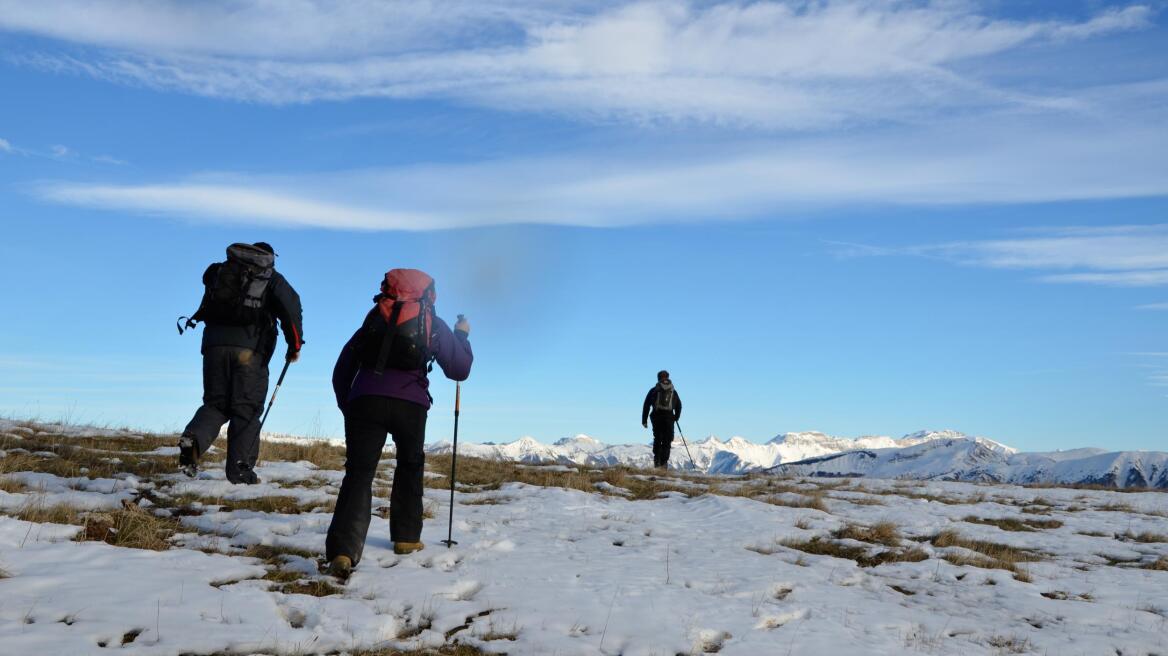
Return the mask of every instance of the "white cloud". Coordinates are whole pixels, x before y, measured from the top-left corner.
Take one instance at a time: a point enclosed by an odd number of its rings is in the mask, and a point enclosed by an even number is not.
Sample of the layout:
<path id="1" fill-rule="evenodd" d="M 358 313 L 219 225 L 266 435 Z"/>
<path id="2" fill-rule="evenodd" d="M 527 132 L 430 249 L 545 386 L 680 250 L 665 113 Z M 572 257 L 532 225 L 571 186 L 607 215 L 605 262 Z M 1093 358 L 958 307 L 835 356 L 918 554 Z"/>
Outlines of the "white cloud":
<path id="1" fill-rule="evenodd" d="M 11 153 L 15 152 L 13 146 L 6 140 L 0 137 L 0 152 L 5 153 Z"/>
<path id="2" fill-rule="evenodd" d="M 1098 282 L 1112 284 L 1148 284 L 1164 273 L 1159 269 L 1168 270 L 1168 225 L 1120 226 L 1101 228 L 1075 228 L 1052 230 L 1041 236 L 1004 240 L 958 243 L 927 247 L 926 252 L 948 256 L 967 262 L 995 268 L 1044 269 L 1069 269 L 1080 268 L 1111 272 L 1107 273 L 1073 273 L 1052 275 L 1045 278 L 1053 282 Z"/>
<path id="3" fill-rule="evenodd" d="M 0 27 L 98 47 L 84 56 L 45 52 L 13 55 L 18 60 L 52 70 L 80 71 L 99 78 L 216 97 L 275 103 L 362 98 L 443 98 L 504 109 L 643 121 L 693 121 L 801 130 L 914 118 L 960 108 L 1069 108 L 1078 105 L 1073 97 L 1038 95 L 999 87 L 956 69 L 982 57 L 1008 55 L 1024 46 L 1051 45 L 1150 26 L 1151 8 L 1141 5 L 1110 9 L 1082 21 L 1027 21 L 990 18 L 974 10 L 972 3 L 847 0 L 701 4 L 670 0 L 626 4 L 529 2 L 481 3 L 268 2 L 259 0 L 203 3 L 46 0 L 36 3 L 0 0 Z"/>
<path id="4" fill-rule="evenodd" d="M 241 173 L 129 184 L 56 183 L 40 189 L 46 199 L 75 205 L 227 221 L 350 229 L 433 229 L 513 223 L 532 223 L 609 226 L 668 221 L 698 221 L 803 215 L 820 209 L 861 204 L 932 205 L 975 203 L 1018 203 L 1168 194 L 1168 134 L 1155 127 L 1145 127 L 1133 116 L 1130 124 L 1086 133 L 1071 142 L 1060 136 L 1067 127 L 1003 117 L 990 129 L 955 120 L 907 139 L 903 133 L 728 143 L 715 147 L 676 147 L 670 151 L 583 153 L 553 159 L 507 160 L 284 176 Z M 1097 267 L 1101 268 L 1168 267 L 1163 235 L 1067 232 L 1037 237 L 934 247 L 934 254 L 995 266 L 1050 268 Z"/>
<path id="5" fill-rule="evenodd" d="M 1086 283 L 1110 286 L 1125 287 L 1144 287 L 1168 285 L 1168 270 L 1154 270 L 1152 271 L 1126 271 L 1122 272 L 1058 274 L 1043 276 L 1040 281 L 1056 283 Z"/>
<path id="6" fill-rule="evenodd" d="M 1168 311 L 1168 301 L 1163 303 L 1154 303 L 1141 305 L 1136 308 L 1140 310 L 1159 311 Z"/>
<path id="7" fill-rule="evenodd" d="M 833 253 L 841 257 L 890 256 L 915 256 L 939 258 L 966 265 L 991 268 L 1047 271 L 1037 279 L 1049 283 L 1080 283 L 1119 287 L 1147 287 L 1168 285 L 1168 224 L 1033 229 L 1025 236 L 1010 239 L 960 242 L 904 247 L 890 247 L 832 242 Z M 1168 309 L 1167 304 L 1140 305 L 1139 309 Z"/>

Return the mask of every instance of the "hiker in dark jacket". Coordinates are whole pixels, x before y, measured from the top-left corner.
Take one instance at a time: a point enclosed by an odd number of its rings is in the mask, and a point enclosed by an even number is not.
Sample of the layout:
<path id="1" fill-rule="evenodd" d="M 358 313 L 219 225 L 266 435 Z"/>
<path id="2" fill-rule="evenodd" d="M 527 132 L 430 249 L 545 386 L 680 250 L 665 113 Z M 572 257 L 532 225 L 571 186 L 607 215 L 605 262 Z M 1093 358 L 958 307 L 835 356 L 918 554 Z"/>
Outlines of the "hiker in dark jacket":
<path id="1" fill-rule="evenodd" d="M 390 535 L 396 554 L 407 554 L 425 548 L 421 541 L 425 428 L 432 397 L 429 392 L 428 361 L 432 356 L 448 379 L 459 381 L 467 380 L 473 361 L 468 321 L 460 316 L 452 332 L 445 322 L 433 313 L 433 280 L 420 271 L 398 269 L 387 274 L 382 293 L 374 299 L 378 304 L 367 316 L 364 324 L 343 347 L 333 371 L 333 386 L 337 403 L 345 418 L 346 459 L 345 473 L 326 540 L 326 556 L 331 574 L 344 579 L 361 558 L 370 521 L 373 482 L 388 433 L 392 435 L 397 459 L 391 490 Z M 412 310 L 422 326 L 426 316 L 430 316 L 429 339 L 420 363 L 397 369 L 387 358 L 401 340 L 416 342 L 424 339 L 422 327 L 409 338 L 399 331 L 390 338 L 391 347 L 378 348 L 386 337 L 370 330 L 385 331 L 396 314 L 378 314 L 383 303 L 418 305 L 413 299 L 424 298 L 419 309 Z M 381 371 L 376 361 L 380 353 Z"/>
<path id="2" fill-rule="evenodd" d="M 674 435 L 674 425 L 680 419 L 682 406 L 680 398 L 673 386 L 667 371 L 663 370 L 658 373 L 658 383 L 650 389 L 643 404 L 642 419 L 642 426 L 646 428 L 651 417 L 653 425 L 653 451 L 655 467 L 667 467 Z"/>
<path id="3" fill-rule="evenodd" d="M 186 324 L 192 328 L 196 320 L 205 322 L 201 350 L 203 357 L 203 403 L 186 427 L 180 441 L 180 466 L 188 475 L 195 476 L 199 459 L 216 439 L 224 423 L 228 423 L 226 477 L 232 483 L 254 484 L 260 482 L 254 470 L 260 447 L 260 416 L 268 386 L 268 365 L 276 349 L 278 321 L 287 345 L 286 360 L 297 362 L 303 341 L 302 310 L 298 294 L 282 275 L 274 270 L 275 252 L 268 243 L 235 244 L 228 248 L 228 262 L 210 264 L 203 275 L 205 294 L 199 309 Z M 245 270 L 246 281 L 241 286 L 239 272 Z"/>

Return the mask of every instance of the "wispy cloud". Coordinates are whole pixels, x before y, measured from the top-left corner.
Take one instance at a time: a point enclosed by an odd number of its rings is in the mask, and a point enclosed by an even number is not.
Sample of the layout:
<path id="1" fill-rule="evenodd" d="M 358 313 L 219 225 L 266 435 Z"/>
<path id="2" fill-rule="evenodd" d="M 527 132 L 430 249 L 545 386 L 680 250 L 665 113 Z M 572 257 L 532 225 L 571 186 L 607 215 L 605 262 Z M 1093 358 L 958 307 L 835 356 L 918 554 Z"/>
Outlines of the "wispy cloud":
<path id="1" fill-rule="evenodd" d="M 1144 287 L 1168 285 L 1168 224 L 1048 228 L 1028 232 L 1027 236 L 997 240 L 969 241 L 896 247 L 843 243 L 830 243 L 835 255 L 842 257 L 887 256 L 914 256 L 933 257 L 967 265 L 991 268 L 1048 271 L 1037 279 L 1049 283 L 1081 283 L 1121 287 Z M 1141 309 L 1168 309 L 1168 304 L 1141 305 Z"/>
<path id="2" fill-rule="evenodd" d="M 1154 303 L 1141 305 L 1136 307 L 1136 309 L 1150 311 L 1168 311 L 1168 302 L 1161 303 Z"/>
<path id="3" fill-rule="evenodd" d="M 1000 85 L 964 69 L 971 61 L 1018 52 L 1024 47 L 1048 47 L 1151 26 L 1152 8 L 1138 4 L 1104 10 L 1084 20 L 1008 20 L 979 13 L 974 3 L 840 0 L 705 4 L 670 0 L 613 5 L 597 2 L 410 3 L 273 2 L 95 2 L 87 0 L 0 1 L 0 28 L 92 46 L 84 55 L 41 50 L 10 54 L 11 59 L 48 70 L 72 71 L 123 83 L 254 102 L 290 103 L 359 98 L 438 98 L 509 110 L 555 112 L 583 118 L 615 118 L 637 121 L 695 121 L 800 130 L 913 119 L 959 108 L 1069 109 L 1080 102 L 1071 96 L 1038 94 Z"/>
<path id="4" fill-rule="evenodd" d="M 1037 126 L 1005 117 L 990 129 L 955 120 L 908 141 L 896 134 L 727 143 L 714 147 L 675 147 L 667 158 L 655 150 L 580 154 L 550 159 L 507 160 L 334 172 L 289 176 L 253 174 L 209 175 L 132 184 L 53 183 L 37 189 L 45 199 L 72 205 L 242 223 L 351 229 L 435 229 L 515 223 L 615 226 L 668 221 L 700 221 L 805 215 L 820 209 L 860 204 L 936 205 L 970 203 L 1016 203 L 1168 194 L 1168 163 L 1158 161 L 1168 148 L 1168 133 L 1134 124 L 1101 130 L 1067 143 L 1061 136 L 1062 126 Z M 1073 268 L 1079 266 L 1095 267 L 1111 257 L 1114 269 L 1168 267 L 1168 258 L 1146 234 L 1061 234 L 1031 239 L 935 246 L 933 254 L 998 266 Z"/>
<path id="5" fill-rule="evenodd" d="M 0 137 L 0 153 L 60 160 L 87 160 L 95 163 L 104 164 L 125 165 L 125 161 L 106 155 L 86 156 L 67 146 L 60 144 L 54 144 L 45 149 L 19 147 Z"/>

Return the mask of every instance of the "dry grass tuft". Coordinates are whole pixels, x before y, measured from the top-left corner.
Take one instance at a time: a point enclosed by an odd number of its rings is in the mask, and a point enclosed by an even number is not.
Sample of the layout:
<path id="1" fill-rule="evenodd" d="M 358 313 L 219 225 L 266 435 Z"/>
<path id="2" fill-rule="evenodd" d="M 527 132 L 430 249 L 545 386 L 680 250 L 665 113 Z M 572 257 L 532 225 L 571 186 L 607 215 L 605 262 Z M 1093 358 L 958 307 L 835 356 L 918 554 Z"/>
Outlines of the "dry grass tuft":
<path id="1" fill-rule="evenodd" d="M 1052 529 L 1061 527 L 1063 522 L 1056 520 L 1045 520 L 1026 518 L 981 518 L 974 516 L 966 516 L 963 521 L 970 523 L 995 526 L 1001 530 L 1015 532 L 1033 532 L 1039 529 Z"/>
<path id="2" fill-rule="evenodd" d="M 847 545 L 817 536 L 807 540 L 787 540 L 780 542 L 782 546 L 814 555 L 823 555 L 855 561 L 860 567 L 872 567 L 889 563 L 902 562 L 919 562 L 928 559 L 928 554 L 917 548 L 903 549 L 891 549 L 872 554 L 865 547 Z"/>
<path id="3" fill-rule="evenodd" d="M 501 505 L 509 503 L 513 501 L 513 499 L 509 497 L 481 497 L 483 498 L 465 500 L 461 501 L 459 505 L 472 506 Z"/>
<path id="4" fill-rule="evenodd" d="M 302 594 L 317 597 L 324 597 L 336 595 L 343 593 L 343 589 L 323 578 L 313 578 L 309 579 L 299 579 L 295 581 L 282 584 L 275 589 L 280 592 L 286 594 Z"/>
<path id="5" fill-rule="evenodd" d="M 230 500 L 217 497 L 209 497 L 191 494 L 183 494 L 172 499 L 165 505 L 178 509 L 189 508 L 198 504 L 205 506 L 218 506 L 223 512 L 250 511 L 277 514 L 299 514 L 307 512 L 332 512 L 335 507 L 335 500 L 330 500 L 325 503 L 315 503 L 308 505 L 302 505 L 296 497 L 285 495 L 271 495 L 252 499 Z"/>
<path id="6" fill-rule="evenodd" d="M 16 518 L 25 521 L 36 523 L 49 523 L 82 526 L 85 522 L 82 512 L 68 505 L 45 505 L 43 498 L 36 498 L 28 502 L 10 515 Z"/>
<path id="7" fill-rule="evenodd" d="M 156 516 L 132 504 L 126 508 L 107 513 L 91 513 L 86 515 L 84 530 L 78 537 L 79 540 L 103 541 L 114 546 L 161 551 L 169 549 L 173 546 L 169 540 L 174 534 L 184 529 L 180 523 L 170 518 Z"/>
<path id="8" fill-rule="evenodd" d="M 83 530 L 75 537 L 75 541 L 102 541 L 115 546 L 160 551 L 173 548 L 169 540 L 174 534 L 186 529 L 175 519 L 155 515 L 130 502 L 122 508 L 108 511 L 83 511 L 67 505 L 45 505 L 43 500 L 36 500 L 25 505 L 12 515 L 16 518 L 35 523 L 48 523 L 80 526 Z"/>
<path id="9" fill-rule="evenodd" d="M 901 536 L 896 525 L 890 522 L 881 522 L 868 527 L 853 524 L 849 524 L 833 533 L 833 537 L 837 539 L 848 539 L 894 547 L 900 544 Z"/>
<path id="10" fill-rule="evenodd" d="M 945 530 L 930 539 L 933 545 L 940 548 L 958 548 L 975 553 L 949 552 L 942 557 L 952 564 L 960 566 L 967 565 L 987 569 L 1001 569 L 1015 573 L 1016 579 L 1026 582 L 1030 580 L 1028 574 L 1020 567 L 1021 563 L 1041 561 L 1045 557 L 1039 553 L 1002 544 L 966 538 L 952 530 Z"/>
<path id="11" fill-rule="evenodd" d="M 297 556 L 312 559 L 320 555 L 307 550 L 284 546 L 270 545 L 257 545 L 248 546 L 242 555 L 246 557 L 256 558 L 271 563 L 282 563 L 285 556 Z"/>
<path id="12" fill-rule="evenodd" d="M 322 469 L 338 470 L 343 468 L 345 460 L 345 449 L 343 445 L 323 440 L 304 439 L 293 442 L 262 440 L 259 458 L 261 462 L 268 461 L 287 461 L 291 462 L 304 461 L 311 462 Z"/>
<path id="13" fill-rule="evenodd" d="M 458 458 L 457 481 L 462 490 L 479 492 L 496 490 L 506 483 L 515 482 L 542 487 L 556 487 L 623 497 L 632 500 L 648 500 L 657 498 L 662 492 L 679 492 L 687 495 L 693 493 L 692 489 L 671 484 L 667 481 L 646 475 L 642 470 L 624 467 L 610 467 L 599 470 L 571 467 L 569 471 L 560 471 L 536 467 L 526 467 L 519 463 L 464 457 Z M 430 470 L 444 474 L 450 471 L 450 457 L 447 455 L 427 456 Z M 626 497 L 604 490 L 599 490 L 594 486 L 601 481 L 629 491 L 631 495 Z M 426 478 L 425 486 L 437 489 L 449 489 L 449 480 L 445 478 Z"/>
<path id="14" fill-rule="evenodd" d="M 486 652 L 465 644 L 453 644 L 434 649 L 406 650 L 400 650 L 389 648 L 377 650 L 361 651 L 352 652 L 352 656 L 485 656 Z"/>
<path id="15" fill-rule="evenodd" d="M 1164 543 L 1168 542 L 1168 535 L 1148 532 L 1144 532 L 1135 534 L 1130 531 L 1121 536 L 1122 539 L 1141 543 Z"/>
<path id="16" fill-rule="evenodd" d="M 14 494 L 25 492 L 29 489 L 25 484 L 18 480 L 8 477 L 0 477 L 0 491 Z M 8 458 L 0 460 L 1 463 Z"/>
<path id="17" fill-rule="evenodd" d="M 998 650 L 998 654 L 1018 654 L 1030 652 L 1032 650 L 1032 646 L 1028 638 L 1020 638 L 1016 636 L 1005 636 L 999 635 L 991 637 L 987 642 L 990 646 Z"/>
<path id="18" fill-rule="evenodd" d="M 1168 556 L 1160 556 L 1157 560 L 1149 563 L 1141 568 L 1145 569 L 1159 571 L 1168 571 Z"/>

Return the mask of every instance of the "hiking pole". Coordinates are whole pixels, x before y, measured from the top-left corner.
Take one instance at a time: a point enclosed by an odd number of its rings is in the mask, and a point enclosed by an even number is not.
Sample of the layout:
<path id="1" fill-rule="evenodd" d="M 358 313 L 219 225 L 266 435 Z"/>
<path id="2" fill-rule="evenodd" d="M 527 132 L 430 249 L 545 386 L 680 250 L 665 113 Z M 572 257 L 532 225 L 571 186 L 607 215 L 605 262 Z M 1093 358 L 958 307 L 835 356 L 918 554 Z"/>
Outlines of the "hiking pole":
<path id="1" fill-rule="evenodd" d="M 695 470 L 697 469 L 696 464 L 693 459 L 689 449 L 682 430 L 678 421 L 675 421 L 676 426 L 677 424 L 678 431 L 687 452 L 687 456 L 688 456 L 691 462 L 691 467 Z"/>
<path id="2" fill-rule="evenodd" d="M 454 411 L 454 431 L 451 468 L 450 499 L 450 507 L 448 525 L 448 539 L 440 541 L 449 548 L 457 544 L 452 538 L 452 534 L 453 512 L 455 497 L 456 465 L 458 432 L 460 409 L 460 383 L 456 382 L 456 397 Z"/>
<path id="3" fill-rule="evenodd" d="M 272 394 L 266 410 L 260 422 L 258 435 L 262 435 L 262 428 L 271 409 L 291 363 L 291 360 L 286 359 L 285 363 Z"/>

